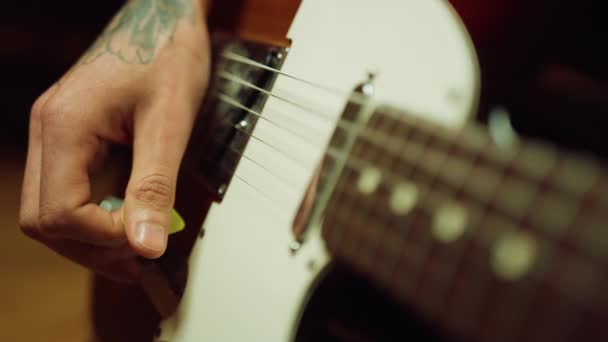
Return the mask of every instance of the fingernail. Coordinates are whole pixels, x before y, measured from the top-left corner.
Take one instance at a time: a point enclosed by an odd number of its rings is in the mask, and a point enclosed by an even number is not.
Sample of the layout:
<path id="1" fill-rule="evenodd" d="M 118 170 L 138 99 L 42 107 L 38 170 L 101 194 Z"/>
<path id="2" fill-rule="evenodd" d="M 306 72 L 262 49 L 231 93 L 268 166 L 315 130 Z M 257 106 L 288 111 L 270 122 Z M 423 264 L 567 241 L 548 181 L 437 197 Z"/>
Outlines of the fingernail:
<path id="1" fill-rule="evenodd" d="M 158 251 L 164 250 L 167 242 L 167 233 L 165 229 L 160 225 L 146 222 L 142 222 L 137 225 L 136 233 L 137 232 L 136 238 L 139 243 L 143 246 L 151 250 Z"/>

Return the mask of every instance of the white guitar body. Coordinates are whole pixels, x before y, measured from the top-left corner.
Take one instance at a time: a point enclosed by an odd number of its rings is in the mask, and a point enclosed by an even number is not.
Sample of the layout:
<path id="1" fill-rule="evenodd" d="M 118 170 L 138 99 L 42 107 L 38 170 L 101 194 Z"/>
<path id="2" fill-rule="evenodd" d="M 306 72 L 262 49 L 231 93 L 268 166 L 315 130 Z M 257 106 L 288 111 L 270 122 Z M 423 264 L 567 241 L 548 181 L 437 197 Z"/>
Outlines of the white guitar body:
<path id="1" fill-rule="evenodd" d="M 261 120 L 253 133 L 268 144 L 290 153 L 293 158 L 287 158 L 252 138 L 244 154 L 266 166 L 267 170 L 243 157 L 222 203 L 212 207 L 204 225 L 205 237 L 196 243 L 189 261 L 189 278 L 184 296 L 176 313 L 161 324 L 160 341 L 249 341 L 280 342 L 293 340 L 302 311 L 312 290 L 330 260 L 320 236 L 319 227 L 313 227 L 305 243 L 294 256 L 290 251 L 292 221 L 310 179 L 347 99 L 286 77 L 278 77 L 272 92 L 304 105 L 334 119 L 327 120 L 275 98 L 269 98 L 261 114 L 309 137 L 314 144 L 307 143 Z M 288 36 L 294 41 L 282 68 L 283 72 L 348 93 L 371 72 L 376 73 L 374 101 L 393 105 L 415 113 L 424 113 L 429 119 L 456 128 L 464 124 L 476 108 L 479 85 L 477 61 L 466 31 L 447 2 L 442 0 L 303 0 Z"/>

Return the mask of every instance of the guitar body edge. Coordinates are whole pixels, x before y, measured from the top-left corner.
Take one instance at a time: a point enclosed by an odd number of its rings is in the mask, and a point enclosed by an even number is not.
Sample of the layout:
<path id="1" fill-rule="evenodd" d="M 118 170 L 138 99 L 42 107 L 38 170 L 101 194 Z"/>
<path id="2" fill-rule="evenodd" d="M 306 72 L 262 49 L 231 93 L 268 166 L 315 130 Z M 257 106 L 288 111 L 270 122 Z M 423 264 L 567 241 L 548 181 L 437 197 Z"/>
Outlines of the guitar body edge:
<path id="1" fill-rule="evenodd" d="M 274 93 L 312 108 L 318 115 L 270 97 L 261 113 L 267 118 L 311 137 L 310 141 L 301 141 L 261 120 L 253 133 L 267 144 L 251 140 L 244 154 L 267 168 L 243 159 L 222 203 L 212 207 L 204 224 L 205 236 L 195 244 L 189 263 L 189 280 L 180 306 L 174 316 L 162 323 L 159 341 L 253 341 L 280 342 L 293 340 L 303 308 L 330 260 L 320 235 L 320 227 L 312 227 L 308 240 L 294 256 L 290 251 L 291 224 L 304 192 L 338 120 L 347 99 L 286 77 L 279 77 L 273 89 Z M 446 2 L 439 0 L 380 0 L 375 2 L 346 0 L 304 0 L 289 31 L 292 46 L 281 71 L 339 90 L 346 95 L 371 72 L 376 74 L 374 101 L 403 108 L 450 127 L 462 126 L 475 111 L 479 94 L 479 74 L 476 57 L 463 25 Z M 295 151 L 288 157 L 279 155 L 267 146 L 276 146 L 285 151 Z M 290 184 L 280 181 L 288 175 Z"/>

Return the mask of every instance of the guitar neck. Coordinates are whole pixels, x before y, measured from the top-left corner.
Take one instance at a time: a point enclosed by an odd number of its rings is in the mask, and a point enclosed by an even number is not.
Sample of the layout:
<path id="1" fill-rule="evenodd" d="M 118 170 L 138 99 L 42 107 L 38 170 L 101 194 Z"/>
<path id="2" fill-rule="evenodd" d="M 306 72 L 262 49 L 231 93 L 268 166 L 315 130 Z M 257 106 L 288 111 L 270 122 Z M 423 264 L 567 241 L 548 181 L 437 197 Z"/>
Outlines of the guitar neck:
<path id="1" fill-rule="evenodd" d="M 529 141 L 516 141 L 508 147 L 500 148 L 486 131 L 477 125 L 454 131 L 384 107 L 375 109 L 365 128 L 358 132 L 325 212 L 323 235 L 329 250 L 336 259 L 347 263 L 441 326 L 449 333 L 476 340 L 559 340 L 599 335 L 608 314 L 608 298 L 603 290 L 608 284 L 605 272 L 608 259 L 608 178 L 604 169 L 593 158 L 565 152 L 545 144 Z"/>

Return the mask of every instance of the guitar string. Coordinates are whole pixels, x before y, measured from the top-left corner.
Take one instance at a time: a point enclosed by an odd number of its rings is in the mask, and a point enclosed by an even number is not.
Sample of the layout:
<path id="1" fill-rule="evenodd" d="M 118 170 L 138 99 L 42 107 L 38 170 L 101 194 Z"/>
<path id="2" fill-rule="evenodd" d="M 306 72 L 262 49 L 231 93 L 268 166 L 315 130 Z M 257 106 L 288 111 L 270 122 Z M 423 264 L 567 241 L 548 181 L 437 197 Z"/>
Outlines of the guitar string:
<path id="1" fill-rule="evenodd" d="M 223 58 L 269 71 L 295 80 L 314 87 L 324 90 L 328 93 L 344 98 L 348 98 L 348 101 L 361 103 L 370 102 L 370 98 L 364 94 L 354 93 L 346 94 L 330 87 L 295 76 L 288 74 L 245 57 L 231 52 L 222 54 Z M 326 120 L 336 121 L 335 129 L 344 129 L 351 132 L 355 127 L 355 123 L 343 117 L 336 118 L 337 120 L 327 113 L 318 112 L 294 101 L 280 96 L 272 92 L 259 87 L 235 75 L 222 71 L 220 76 L 230 81 L 238 83 L 244 86 L 298 107 L 314 115 Z M 387 142 L 382 139 L 377 139 L 377 133 L 365 126 L 358 131 L 358 136 L 362 138 L 376 147 L 384 148 Z M 407 118 L 387 110 L 384 114 L 402 121 L 407 119 Z M 245 105 L 240 104 L 240 108 L 244 109 L 253 114 L 251 110 L 247 110 Z M 450 134 L 449 130 L 445 130 L 444 134 Z M 263 117 L 261 114 L 256 112 L 258 117 Z M 274 122 L 275 126 L 282 126 L 278 123 Z M 458 130 L 451 133 L 458 134 Z M 438 125 L 436 129 L 442 129 Z M 268 118 L 268 122 L 273 121 Z M 283 129 L 288 130 L 283 126 Z M 233 99 L 233 101 L 239 102 Z"/>
<path id="2" fill-rule="evenodd" d="M 322 89 L 328 89 L 330 94 L 331 93 L 337 94 L 344 98 L 348 98 L 346 94 L 341 94 L 340 92 L 334 91 L 331 89 L 326 88 L 317 84 L 288 75 L 280 71 L 266 66 L 251 60 L 249 60 L 235 54 L 231 54 L 232 59 L 238 61 L 270 71 L 274 72 L 279 74 L 302 82 Z M 354 99 L 355 101 L 359 98 L 356 98 L 350 94 L 351 100 Z M 255 188 L 256 191 L 261 192 L 260 189 Z M 248 184 L 253 187 L 252 185 L 246 182 Z M 267 95 L 273 95 L 268 93 Z M 338 123 L 342 123 L 339 120 Z M 265 197 L 268 199 L 268 196 Z"/>
<path id="3" fill-rule="evenodd" d="M 265 116 L 240 103 L 226 94 L 221 92 L 217 92 L 212 95 L 216 97 L 221 101 L 238 108 L 243 110 L 273 125 L 274 126 L 284 130 L 293 135 L 303 142 L 313 147 L 321 148 L 322 146 L 311 141 L 311 139 L 292 129 L 284 126 L 284 125 L 272 120 Z"/>
<path id="4" fill-rule="evenodd" d="M 257 90 L 265 94 L 276 98 L 287 103 L 295 105 L 301 108 L 307 108 L 291 100 L 280 97 L 273 93 L 258 87 L 255 85 L 242 79 L 238 79 L 236 75 L 231 75 L 231 81 L 234 81 L 252 89 Z M 373 136 L 377 134 L 374 130 L 364 126 L 359 130 L 358 135 L 377 147 L 384 147 L 385 141 L 378 142 Z M 353 121 L 343 117 L 332 119 L 331 120 L 336 122 L 335 128 L 350 131 L 357 127 Z M 244 105 L 231 97 L 232 104 L 238 103 L 238 107 L 247 111 L 259 117 L 264 117 L 261 113 L 249 109 Z M 385 111 L 383 114 L 390 116 L 401 121 L 408 120 L 408 118 L 394 113 L 390 111 Z M 438 125 L 433 128 L 445 130 L 444 134 L 457 134 L 458 130 L 447 130 Z M 312 114 L 322 116 L 329 120 L 330 115 L 319 112 L 309 109 Z M 282 125 L 276 122 L 272 122 L 276 126 L 280 126 L 287 131 L 290 131 Z M 417 118 L 410 117 L 409 120 L 415 121 Z M 366 97 L 367 103 L 371 102 L 371 99 Z M 279 113 L 285 117 L 290 117 L 283 113 Z M 268 118 L 264 120 L 270 122 Z M 313 133 L 321 133 L 319 131 Z M 297 138 L 304 138 L 300 136 Z"/>
<path id="5" fill-rule="evenodd" d="M 428 166 L 423 163 L 417 163 L 414 157 L 406 155 L 393 147 L 397 146 L 394 138 L 384 136 L 373 131 L 365 136 L 359 135 L 367 139 L 367 141 L 376 147 L 382 148 L 399 157 L 408 157 L 407 162 L 420 171 L 438 178 L 443 183 L 449 183 L 445 175 L 438 170 Z M 344 166 L 360 173 L 367 169 L 376 168 L 373 164 L 357 157 L 350 155 Z M 384 170 L 382 174 L 383 182 L 389 186 L 395 186 L 406 181 L 403 176 L 390 170 Z M 237 126 L 235 127 L 244 134 L 263 143 L 269 147 L 281 153 L 284 157 L 294 161 L 294 160 L 289 154 L 254 134 Z M 337 159 L 344 156 L 344 152 L 328 146 L 323 154 L 327 158 Z M 278 175 L 269 168 L 263 166 L 263 162 L 255 161 L 254 157 L 248 156 L 247 158 L 262 168 L 273 177 L 280 179 L 283 178 Z M 293 184 L 287 185 L 294 190 L 299 190 Z M 301 161 L 299 166 L 306 167 Z M 256 191 L 263 193 L 258 187 Z M 399 139 L 399 142 L 403 143 L 403 139 Z M 282 183 L 288 183 L 284 179 Z M 271 196 L 263 194 L 268 198 Z M 278 201 L 274 200 L 275 205 Z"/>
<path id="6" fill-rule="evenodd" d="M 233 52 L 225 52 L 221 54 L 222 58 L 268 71 L 269 71 L 278 75 L 286 77 L 302 83 L 318 89 L 324 90 L 326 93 L 331 94 L 340 98 L 347 98 L 352 95 L 354 102 L 365 101 L 367 100 L 366 96 L 359 94 L 353 94 L 347 93 L 332 87 L 308 80 L 292 75 L 286 73 L 258 62 L 249 58 L 237 54 Z"/>
<path id="7" fill-rule="evenodd" d="M 292 180 L 288 180 L 288 179 L 273 172 L 272 170 L 262 163 L 256 160 L 252 157 L 242 152 L 231 146 L 228 146 L 231 151 L 236 154 L 248 160 L 271 175 L 275 177 L 281 181 L 285 185 L 289 187 L 294 190 L 299 188 L 293 183 Z"/>
<path id="8" fill-rule="evenodd" d="M 369 96 L 365 94 L 354 92 L 345 92 L 325 85 L 283 72 L 277 69 L 267 66 L 256 61 L 232 52 L 224 52 L 221 56 L 222 58 L 272 72 L 280 76 L 283 76 L 313 87 L 323 90 L 327 93 L 356 104 L 363 105 L 368 104 L 371 100 Z M 252 83 L 236 75 L 223 71 L 219 73 L 222 78 L 230 78 L 230 80 L 257 91 L 300 108 L 308 112 L 325 120 L 331 121 L 333 124 L 336 119 L 335 124 L 339 127 L 348 129 L 353 125 L 352 121 L 342 117 L 337 118 L 333 115 L 324 112 L 320 112 L 292 100 L 287 99 L 272 92 L 259 87 Z M 392 111 L 387 111 L 382 114 L 402 121 L 407 118 L 400 114 Z M 366 126 L 359 132 L 364 136 L 370 131 Z M 417 111 L 415 117 L 427 117 L 424 112 Z M 438 124 L 435 128 L 442 129 Z M 445 133 L 450 133 L 447 129 Z M 411 117 L 415 120 L 417 118 Z"/>
<path id="9" fill-rule="evenodd" d="M 281 96 L 277 95 L 277 94 L 262 88 L 235 75 L 224 71 L 219 73 L 219 77 L 227 80 L 232 82 L 240 84 L 248 88 L 253 89 L 261 93 L 275 98 L 279 100 L 301 109 L 314 115 L 326 121 L 333 121 L 332 117 L 324 113 L 316 111 L 313 109 L 301 104 Z"/>
<path id="10" fill-rule="evenodd" d="M 283 204 L 283 202 L 279 201 L 265 191 L 260 187 L 253 184 L 253 182 L 238 174 L 239 173 L 233 173 L 236 177 L 255 191 L 268 200 L 269 204 L 268 207 L 272 209 L 273 211 L 285 213 L 287 209 Z M 351 155 L 350 158 L 346 161 L 345 166 L 348 170 L 359 172 L 365 169 L 373 166 L 369 163 Z M 395 186 L 404 182 L 403 176 L 389 171 L 383 173 L 382 177 L 382 181 L 387 187 Z M 417 206 L 421 212 L 431 216 L 435 213 L 434 208 L 424 204 Z M 325 155 L 330 158 L 338 158 L 337 154 L 341 152 L 331 148 L 328 148 Z M 423 192 L 425 193 L 430 190 L 430 184 L 423 184 Z M 277 177 L 270 169 L 264 167 L 264 170 L 272 176 Z M 434 176 L 441 178 L 441 173 Z M 428 260 L 428 255 L 423 257 L 424 259 Z M 423 167 L 411 166 L 417 168 L 421 169 Z M 441 179 L 441 183 L 445 182 L 445 179 Z M 259 168 L 260 164 L 256 162 Z M 540 238 L 546 241 L 546 238 Z M 433 172 L 427 170 L 425 172 Z"/>
<path id="11" fill-rule="evenodd" d="M 294 158 L 290 153 L 276 146 L 255 134 L 241 127 L 237 124 L 233 124 L 235 129 L 261 143 L 275 151 L 288 160 L 296 164 L 303 169 L 309 169 L 308 163 Z M 378 135 L 378 133 L 362 128 L 359 136 L 363 138 L 369 143 L 378 148 L 386 148 L 395 155 L 400 155 L 400 151 L 395 151 L 392 142 L 389 138 Z M 264 118 L 263 115 L 248 108 L 234 99 L 224 95 L 222 97 L 224 102 L 235 107 L 249 112 L 257 117 Z M 327 147 L 327 151 L 330 157 L 334 159 L 343 157 L 344 152 Z M 342 125 L 335 128 L 342 129 L 352 130 L 355 124 L 345 119 Z M 359 165 L 354 169 L 361 171 L 366 168 L 375 167 L 365 162 L 364 165 Z M 267 118 L 266 121 L 271 122 L 277 127 L 283 129 L 287 132 L 290 133 L 285 127 Z M 272 175 L 277 178 L 282 178 L 275 173 Z M 393 174 L 391 177 L 398 178 L 398 175 Z M 314 146 L 321 148 L 318 144 Z M 313 143 L 309 141 L 307 142 L 312 145 Z"/>
<path id="12" fill-rule="evenodd" d="M 362 127 L 359 136 L 375 147 L 385 149 L 389 152 L 396 155 L 401 155 L 401 151 L 394 148 L 396 142 L 397 143 L 402 142 L 402 139 L 397 139 L 390 137 L 385 137 L 378 133 Z M 285 158 L 295 163 L 304 169 L 308 169 L 309 167 L 308 163 L 295 159 L 286 151 L 274 145 L 260 137 L 239 126 L 239 124 L 232 123 L 236 129 L 279 153 Z M 250 109 L 245 106 L 234 99 L 227 96 L 223 96 L 223 100 L 229 105 L 235 106 L 240 109 L 246 110 L 257 117 L 264 118 L 263 115 Z M 342 126 L 336 127 L 338 129 L 343 129 L 352 130 L 355 124 L 345 119 Z M 266 118 L 265 121 L 272 122 L 277 127 L 286 130 L 287 134 L 292 132 L 280 124 Z M 332 157 L 337 158 L 343 157 L 344 152 L 335 150 L 332 152 L 339 154 Z M 319 148 L 323 147 L 308 141 L 309 144 Z M 368 167 L 372 167 L 372 165 L 365 165 Z M 305 138 L 299 137 L 303 140 Z"/>
<path id="13" fill-rule="evenodd" d="M 359 99 L 370 100 L 366 95 L 356 93 L 347 95 L 338 90 L 285 73 L 234 53 L 224 53 L 221 57 L 275 73 L 323 90 L 336 96 L 347 97 L 351 100 L 355 94 L 355 101 Z M 235 75 L 222 71 L 219 75 L 229 81 L 234 82 L 295 106 L 326 120 L 330 120 L 330 116 L 319 112 L 259 87 Z M 278 123 L 247 107 L 241 103 L 225 94 L 216 94 L 223 102 L 236 107 L 264 120 L 285 131 L 312 146 L 322 147 Z M 392 146 L 391 141 L 384 137 L 379 137 L 377 133 L 363 126 L 358 135 L 376 147 L 384 148 Z M 236 129 L 276 151 L 284 157 L 304 168 L 309 168 L 302 162 L 296 160 L 284 151 L 254 134 L 247 131 L 235 124 Z M 367 168 L 373 168 L 374 166 L 358 158 L 351 156 L 345 165 L 359 172 Z M 339 118 L 335 129 L 351 130 L 354 128 L 354 123 L 347 119 Z M 401 183 L 400 176 L 389 170 L 384 172 L 385 180 L 394 185 Z M 253 162 L 277 179 L 287 182 L 260 162 L 249 156 L 245 158 Z M 339 158 L 345 153 L 328 147 L 323 155 L 335 159 Z M 437 170 L 424 170 L 433 173 Z M 399 151 L 390 151 L 399 155 Z"/>
<path id="14" fill-rule="evenodd" d="M 238 124 L 233 126 L 234 128 L 252 138 L 258 141 L 277 152 L 285 158 L 293 162 L 298 166 L 303 169 L 307 169 L 307 163 L 303 161 L 293 158 L 290 154 L 283 150 L 270 143 L 256 135 L 242 128 Z M 227 144 L 223 145 L 226 146 Z"/>
<path id="15" fill-rule="evenodd" d="M 359 171 L 363 168 L 370 167 L 370 164 L 364 161 L 357 163 L 359 165 L 354 165 L 355 162 L 359 162 L 356 157 L 352 156 L 346 160 L 345 166 L 355 170 Z M 398 175 L 396 177 L 391 171 L 383 173 L 383 182 L 388 185 L 388 184 L 392 183 L 396 185 L 402 181 Z M 366 137 L 368 136 L 368 131 L 366 127 L 363 127 L 360 132 L 359 136 Z M 329 157 L 336 157 L 332 153 L 331 149 L 329 147 L 324 154 Z M 420 208 L 424 211 L 429 211 L 429 208 Z M 243 85 L 247 86 L 248 84 L 244 82 L 238 82 Z M 268 95 L 272 95 L 272 93 L 268 92 L 262 92 Z M 383 146 L 391 146 L 391 144 L 386 144 Z M 261 192 L 261 189 L 255 189 L 259 192 Z M 436 173 L 437 169 L 433 171 L 430 172 Z M 291 101 L 287 101 L 285 102 L 291 103 Z M 386 140 L 384 136 L 382 140 Z M 235 77 L 230 77 L 233 79 Z M 339 128 L 340 124 L 339 126 L 335 128 Z M 428 212 L 431 214 L 433 212 Z M 337 121 L 340 123 L 341 121 Z M 440 177 L 442 176 L 436 175 Z"/>
<path id="16" fill-rule="evenodd" d="M 257 135 L 242 128 L 236 124 L 235 129 L 239 130 L 241 133 L 260 142 L 279 153 L 284 157 L 296 162 L 296 161 L 285 152 Z M 351 169 L 360 173 L 369 168 L 375 168 L 375 166 L 357 157 L 351 155 L 346 162 L 345 165 Z M 285 185 L 289 186 L 292 190 L 298 190 L 298 188 L 291 182 L 284 179 L 261 162 L 256 160 L 251 156 L 247 156 L 246 158 L 264 170 L 272 176 L 282 181 Z M 386 184 L 395 186 L 403 182 L 402 177 L 398 174 L 387 169 L 383 174 L 383 178 Z M 324 154 L 325 158 L 338 159 L 343 157 L 344 152 L 328 146 Z M 243 156 L 246 156 L 245 152 L 239 152 L 235 150 L 227 144 L 224 144 L 224 146 Z M 309 169 L 310 167 L 302 162 L 297 162 L 302 168 Z M 424 170 L 424 172 L 433 173 L 437 170 Z M 418 167 L 422 169 L 423 165 Z M 386 144 L 387 146 L 391 146 L 390 144 Z M 378 144 L 377 147 L 382 146 Z"/>
<path id="17" fill-rule="evenodd" d="M 328 93 L 344 98 L 348 98 L 351 102 L 362 103 L 369 100 L 365 95 L 356 93 L 348 94 L 333 88 L 326 86 L 291 75 L 290 75 L 279 70 L 275 69 L 234 53 L 229 52 L 222 55 L 225 58 L 230 60 L 248 65 L 262 69 L 281 75 L 308 85 L 317 88 L 324 90 Z M 366 138 L 369 130 L 365 127 L 359 132 L 361 137 Z M 266 95 L 274 96 L 280 100 L 285 100 L 278 97 L 271 93 L 266 91 Z M 291 101 L 285 101 L 301 108 L 302 107 L 296 103 Z M 341 118 L 338 122 L 338 127 L 340 127 L 343 121 Z M 314 114 L 319 114 L 305 107 L 310 112 Z M 237 82 L 243 85 L 248 86 L 245 82 Z M 370 167 L 368 163 L 365 167 Z M 389 173 L 387 176 L 392 177 Z M 257 192 L 261 192 L 258 188 Z M 344 166 L 349 166 L 348 163 Z"/>

